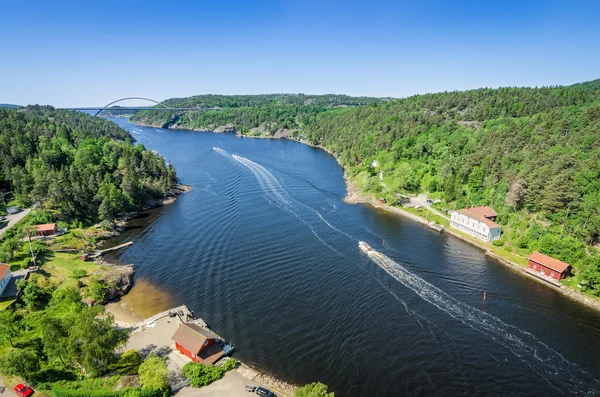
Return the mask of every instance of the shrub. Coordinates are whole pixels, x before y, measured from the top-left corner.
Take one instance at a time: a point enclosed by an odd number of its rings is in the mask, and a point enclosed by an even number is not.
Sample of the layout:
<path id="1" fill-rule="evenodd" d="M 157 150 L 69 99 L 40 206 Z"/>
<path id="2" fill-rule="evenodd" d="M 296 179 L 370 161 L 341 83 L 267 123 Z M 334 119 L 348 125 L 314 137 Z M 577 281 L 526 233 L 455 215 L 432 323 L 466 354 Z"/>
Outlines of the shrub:
<path id="1" fill-rule="evenodd" d="M 108 231 L 114 230 L 114 223 L 108 220 L 103 220 L 99 225 L 101 229 Z"/>
<path id="2" fill-rule="evenodd" d="M 295 393 L 295 397 L 334 397 L 334 392 L 328 392 L 328 388 L 325 384 L 318 382 L 313 382 L 297 389 Z"/>
<path id="3" fill-rule="evenodd" d="M 106 285 L 103 281 L 93 277 L 90 281 L 89 290 L 89 296 L 96 302 L 102 303 L 106 297 L 108 291 L 108 287 Z"/>
<path id="4" fill-rule="evenodd" d="M 221 367 L 224 371 L 228 371 L 232 369 L 235 369 L 237 365 L 237 361 L 233 358 L 228 358 L 225 362 Z"/>
<path id="5" fill-rule="evenodd" d="M 108 366 L 108 371 L 116 373 L 120 375 L 138 375 L 138 369 L 142 363 L 142 358 L 133 348 L 120 356 L 117 362 L 112 364 Z"/>
<path id="6" fill-rule="evenodd" d="M 500 239 L 492 241 L 492 245 L 500 247 L 504 245 L 505 244 L 505 240 L 504 238 L 500 238 Z"/>
<path id="7" fill-rule="evenodd" d="M 80 279 L 86 276 L 87 274 L 85 270 L 81 269 L 76 269 L 72 271 L 71 277 L 74 279 Z"/>
<path id="8" fill-rule="evenodd" d="M 226 371 L 223 368 L 212 365 L 204 365 L 193 362 L 190 362 L 185 365 L 182 370 L 185 377 L 189 379 L 192 387 L 200 387 L 205 386 L 221 378 Z"/>
<path id="9" fill-rule="evenodd" d="M 167 379 L 169 372 L 163 359 L 155 355 L 150 355 L 139 367 L 140 384 L 142 385 L 144 389 L 157 390 L 167 390 L 168 388 Z"/>

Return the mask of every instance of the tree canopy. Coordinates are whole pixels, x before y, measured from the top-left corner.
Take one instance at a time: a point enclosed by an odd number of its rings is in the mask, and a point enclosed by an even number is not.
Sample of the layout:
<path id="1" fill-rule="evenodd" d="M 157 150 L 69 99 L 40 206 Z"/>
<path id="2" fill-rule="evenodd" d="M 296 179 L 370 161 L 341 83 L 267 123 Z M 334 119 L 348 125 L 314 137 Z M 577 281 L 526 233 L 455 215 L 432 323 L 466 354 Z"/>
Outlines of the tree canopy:
<path id="1" fill-rule="evenodd" d="M 141 207 L 150 200 L 163 197 L 177 182 L 176 171 L 159 156 L 144 148 L 141 144 L 133 145 L 133 140 L 129 133 L 111 122 L 79 112 L 56 110 L 50 107 L 33 106 L 20 109 L 0 109 L 0 192 L 11 192 L 13 200 L 24 205 L 37 202 L 42 210 L 49 211 L 66 220 L 85 218 L 94 219 L 111 219 L 121 214 Z M 5 200 L 0 206 L 6 205 Z"/>

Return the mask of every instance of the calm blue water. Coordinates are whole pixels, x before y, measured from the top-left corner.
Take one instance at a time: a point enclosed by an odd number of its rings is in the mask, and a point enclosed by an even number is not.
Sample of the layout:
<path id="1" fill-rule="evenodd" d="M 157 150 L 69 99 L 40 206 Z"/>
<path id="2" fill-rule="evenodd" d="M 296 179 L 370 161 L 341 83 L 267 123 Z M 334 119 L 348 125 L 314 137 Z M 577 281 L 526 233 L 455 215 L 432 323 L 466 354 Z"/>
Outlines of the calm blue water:
<path id="1" fill-rule="evenodd" d="M 339 396 L 470 395 L 544 396 L 600 393 L 600 315 L 487 258 L 483 252 L 451 236 L 439 234 L 419 224 L 364 205 L 350 205 L 343 202 L 346 193 L 342 170 L 328 153 L 292 141 L 239 138 L 234 135 L 144 128 L 132 125 L 126 119 L 112 119 L 148 148 L 157 151 L 176 166 L 181 181 L 194 187 L 173 204 L 151 212 L 119 238 L 137 241 L 119 260 L 136 265 L 138 275 L 169 291 L 177 305 L 185 303 L 217 331 L 236 345 L 236 358 L 296 384 L 322 380 Z M 359 251 L 358 241 L 363 239 L 390 258 L 385 267 Z M 488 302 L 482 303 L 483 291 L 487 291 Z"/>

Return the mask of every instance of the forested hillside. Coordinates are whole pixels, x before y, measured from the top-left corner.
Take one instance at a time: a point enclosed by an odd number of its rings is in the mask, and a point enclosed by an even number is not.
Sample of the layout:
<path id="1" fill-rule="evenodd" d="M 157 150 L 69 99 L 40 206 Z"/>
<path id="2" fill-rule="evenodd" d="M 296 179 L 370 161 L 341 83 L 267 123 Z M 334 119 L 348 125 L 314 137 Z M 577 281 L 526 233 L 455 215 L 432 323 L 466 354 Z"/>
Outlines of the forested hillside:
<path id="1" fill-rule="evenodd" d="M 186 98 L 176 98 L 167 100 L 162 103 L 168 107 L 189 108 L 223 108 L 218 111 L 187 111 L 182 113 L 177 117 L 173 117 L 173 111 L 140 111 L 131 118 L 132 123 L 162 127 L 170 127 L 175 126 L 183 128 L 212 130 L 217 127 L 225 125 L 234 125 L 240 132 L 247 132 L 254 128 L 261 128 L 267 132 L 272 132 L 282 129 L 292 129 L 301 127 L 313 121 L 316 115 L 330 109 L 338 107 L 353 107 L 373 104 L 384 103 L 386 99 L 363 97 L 352 97 L 344 95 L 269 94 L 262 95 L 203 95 Z"/>
<path id="2" fill-rule="evenodd" d="M 383 104 L 353 109 L 336 110 L 320 114 L 305 130 L 297 132 L 297 136 L 326 147 L 338 157 L 348 173 L 359 181 L 365 191 L 377 193 L 395 201 L 397 192 L 426 192 L 443 200 L 446 208 L 488 204 L 496 209 L 505 232 L 500 244 L 506 244 L 504 249 L 525 255 L 533 250 L 538 250 L 572 263 L 580 272 L 580 280 L 585 287 L 600 292 L 600 262 L 597 249 L 600 238 L 600 79 L 592 82 L 565 87 L 484 89 L 416 96 Z"/>
<path id="3" fill-rule="evenodd" d="M 147 150 L 141 145 L 133 146 L 130 134 L 111 122 L 78 112 L 56 110 L 50 107 L 35 106 L 18 110 L 0 109 L 0 177 L 1 207 L 11 200 L 22 205 L 37 204 L 44 210 L 53 212 L 58 218 L 67 221 L 78 219 L 111 219 L 122 213 L 140 208 L 149 200 L 163 197 L 177 183 L 177 176 L 172 166 L 165 164 L 164 159 Z"/>

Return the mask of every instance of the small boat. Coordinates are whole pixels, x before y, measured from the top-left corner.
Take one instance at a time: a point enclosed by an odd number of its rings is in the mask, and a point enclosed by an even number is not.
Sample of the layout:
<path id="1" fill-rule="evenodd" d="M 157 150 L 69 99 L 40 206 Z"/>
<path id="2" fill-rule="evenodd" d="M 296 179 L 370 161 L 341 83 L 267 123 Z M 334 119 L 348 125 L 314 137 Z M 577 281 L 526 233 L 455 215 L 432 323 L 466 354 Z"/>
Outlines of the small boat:
<path id="1" fill-rule="evenodd" d="M 363 241 L 359 241 L 359 247 L 363 252 L 368 253 L 371 251 L 372 251 L 372 249 L 367 243 Z"/>
<path id="2" fill-rule="evenodd" d="M 226 356 L 232 353 L 234 349 L 234 345 L 230 343 L 223 346 L 224 355 Z"/>

